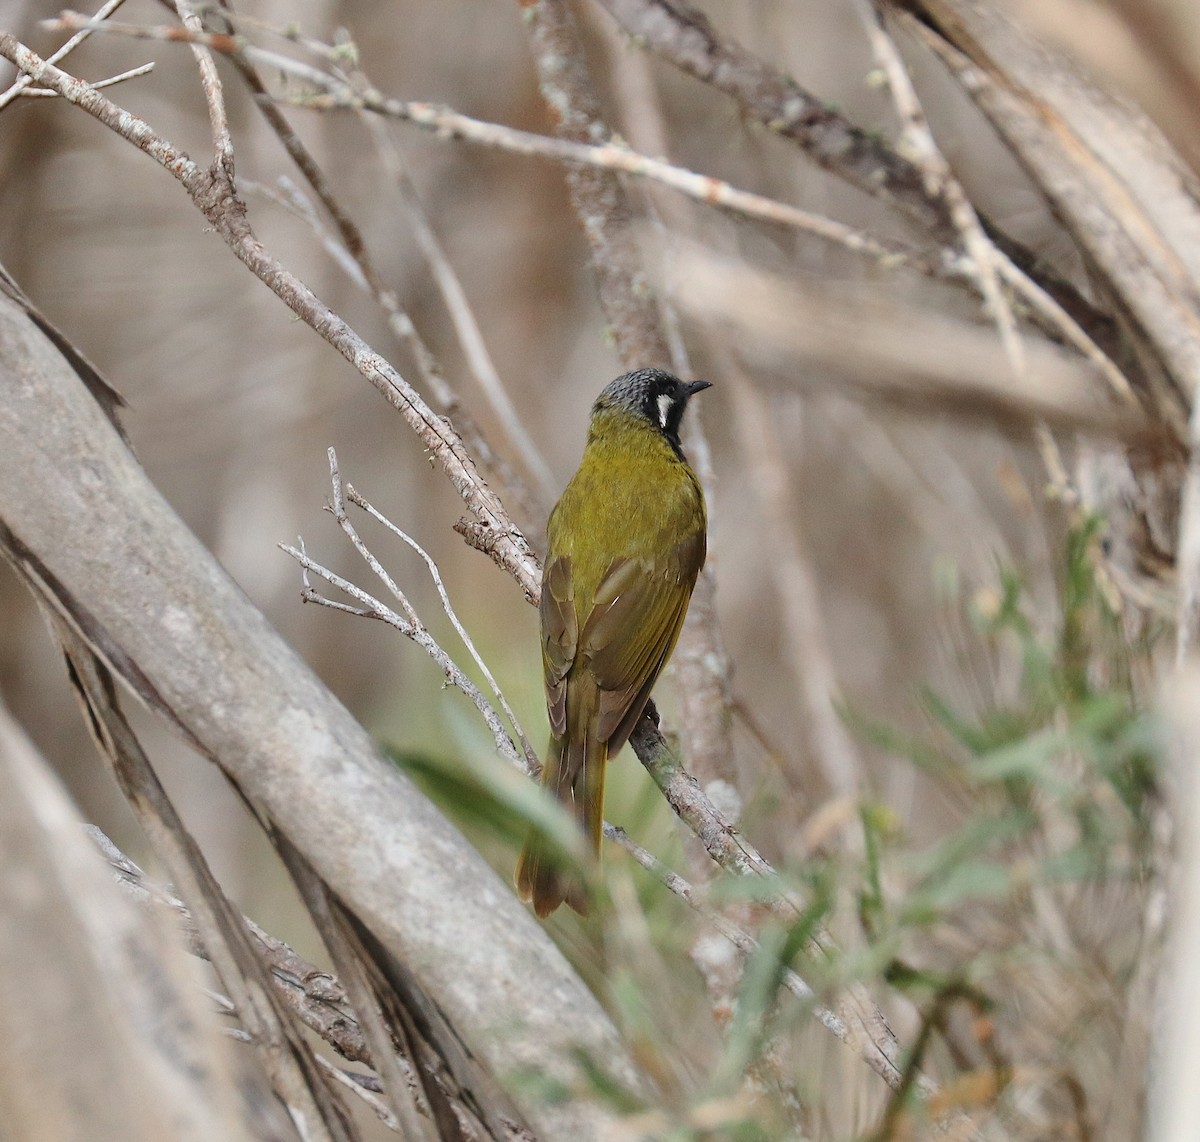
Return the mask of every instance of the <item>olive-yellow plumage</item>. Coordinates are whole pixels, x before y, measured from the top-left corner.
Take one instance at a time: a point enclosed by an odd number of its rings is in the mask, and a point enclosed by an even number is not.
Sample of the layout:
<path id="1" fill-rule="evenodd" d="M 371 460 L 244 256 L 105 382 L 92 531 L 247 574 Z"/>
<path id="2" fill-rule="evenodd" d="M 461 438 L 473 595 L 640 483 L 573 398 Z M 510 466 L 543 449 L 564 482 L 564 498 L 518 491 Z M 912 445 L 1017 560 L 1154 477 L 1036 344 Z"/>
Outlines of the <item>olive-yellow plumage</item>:
<path id="1" fill-rule="evenodd" d="M 689 398 L 709 385 L 708 381 L 686 383 L 661 370 L 645 369 L 623 375 L 604 388 L 593 408 L 586 447 L 579 467 L 550 515 L 540 614 L 544 678 L 551 733 L 542 781 L 573 813 L 599 854 L 606 763 L 626 741 L 649 699 L 652 687 L 674 648 L 706 550 L 706 511 L 702 490 L 680 447 L 678 431 Z M 533 834 L 522 851 L 515 876 L 519 892 L 543 918 L 565 901 L 578 912 L 588 910 L 582 882 L 558 866 L 542 838 Z"/>

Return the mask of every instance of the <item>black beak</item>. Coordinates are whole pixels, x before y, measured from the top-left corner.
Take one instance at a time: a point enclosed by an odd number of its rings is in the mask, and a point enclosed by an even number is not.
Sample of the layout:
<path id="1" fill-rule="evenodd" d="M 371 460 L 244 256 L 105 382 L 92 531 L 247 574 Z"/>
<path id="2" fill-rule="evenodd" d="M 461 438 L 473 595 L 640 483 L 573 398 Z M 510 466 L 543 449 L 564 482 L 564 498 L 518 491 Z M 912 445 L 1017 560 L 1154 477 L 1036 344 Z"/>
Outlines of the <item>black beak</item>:
<path id="1" fill-rule="evenodd" d="M 697 381 L 688 382 L 683 385 L 688 398 L 705 389 L 712 387 L 712 382 L 705 380 L 695 380 Z"/>

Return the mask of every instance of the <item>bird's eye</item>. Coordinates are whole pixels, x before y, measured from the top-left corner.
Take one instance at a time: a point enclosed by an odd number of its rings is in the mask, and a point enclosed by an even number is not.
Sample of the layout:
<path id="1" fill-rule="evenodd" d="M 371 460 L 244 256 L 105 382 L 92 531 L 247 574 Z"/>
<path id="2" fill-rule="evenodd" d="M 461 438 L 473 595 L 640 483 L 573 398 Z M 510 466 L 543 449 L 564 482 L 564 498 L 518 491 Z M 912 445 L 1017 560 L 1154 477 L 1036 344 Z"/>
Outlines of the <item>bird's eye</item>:
<path id="1" fill-rule="evenodd" d="M 657 397 L 657 402 L 659 413 L 660 426 L 665 430 L 667 428 L 669 415 L 673 404 L 673 398 L 668 394 L 662 394 Z"/>

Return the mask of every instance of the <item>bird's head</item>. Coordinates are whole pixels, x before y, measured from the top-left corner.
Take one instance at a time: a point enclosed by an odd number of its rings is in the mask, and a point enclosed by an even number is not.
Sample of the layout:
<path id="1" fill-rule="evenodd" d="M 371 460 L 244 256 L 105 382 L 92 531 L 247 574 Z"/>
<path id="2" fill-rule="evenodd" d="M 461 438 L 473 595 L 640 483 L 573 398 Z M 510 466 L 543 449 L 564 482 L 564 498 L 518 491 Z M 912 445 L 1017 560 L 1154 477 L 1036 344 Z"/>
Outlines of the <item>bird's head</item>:
<path id="1" fill-rule="evenodd" d="M 629 372 L 610 382 L 599 395 L 593 408 L 593 416 L 612 410 L 621 410 L 632 414 L 666 437 L 677 452 L 680 448 L 679 429 L 688 402 L 693 395 L 711 386 L 711 382 L 703 380 L 684 382 L 672 374 L 660 369 L 650 368 Z"/>

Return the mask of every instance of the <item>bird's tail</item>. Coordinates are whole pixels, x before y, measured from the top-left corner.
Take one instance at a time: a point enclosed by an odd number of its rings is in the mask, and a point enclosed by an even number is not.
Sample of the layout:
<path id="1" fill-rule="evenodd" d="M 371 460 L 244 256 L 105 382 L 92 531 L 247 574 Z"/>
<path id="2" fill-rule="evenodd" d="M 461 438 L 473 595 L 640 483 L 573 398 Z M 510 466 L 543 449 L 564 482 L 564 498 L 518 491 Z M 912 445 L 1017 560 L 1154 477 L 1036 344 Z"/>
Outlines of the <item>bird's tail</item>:
<path id="1" fill-rule="evenodd" d="M 592 732 L 575 736 L 552 737 L 543 771 L 542 782 L 573 815 L 589 838 L 593 855 L 599 856 L 602 829 L 607 745 Z M 532 903 L 539 918 L 545 918 L 564 902 L 580 914 L 587 914 L 589 902 L 583 876 L 579 870 L 566 867 L 555 847 L 542 834 L 533 833 L 526 842 L 517 864 L 515 879 L 520 899 Z"/>

